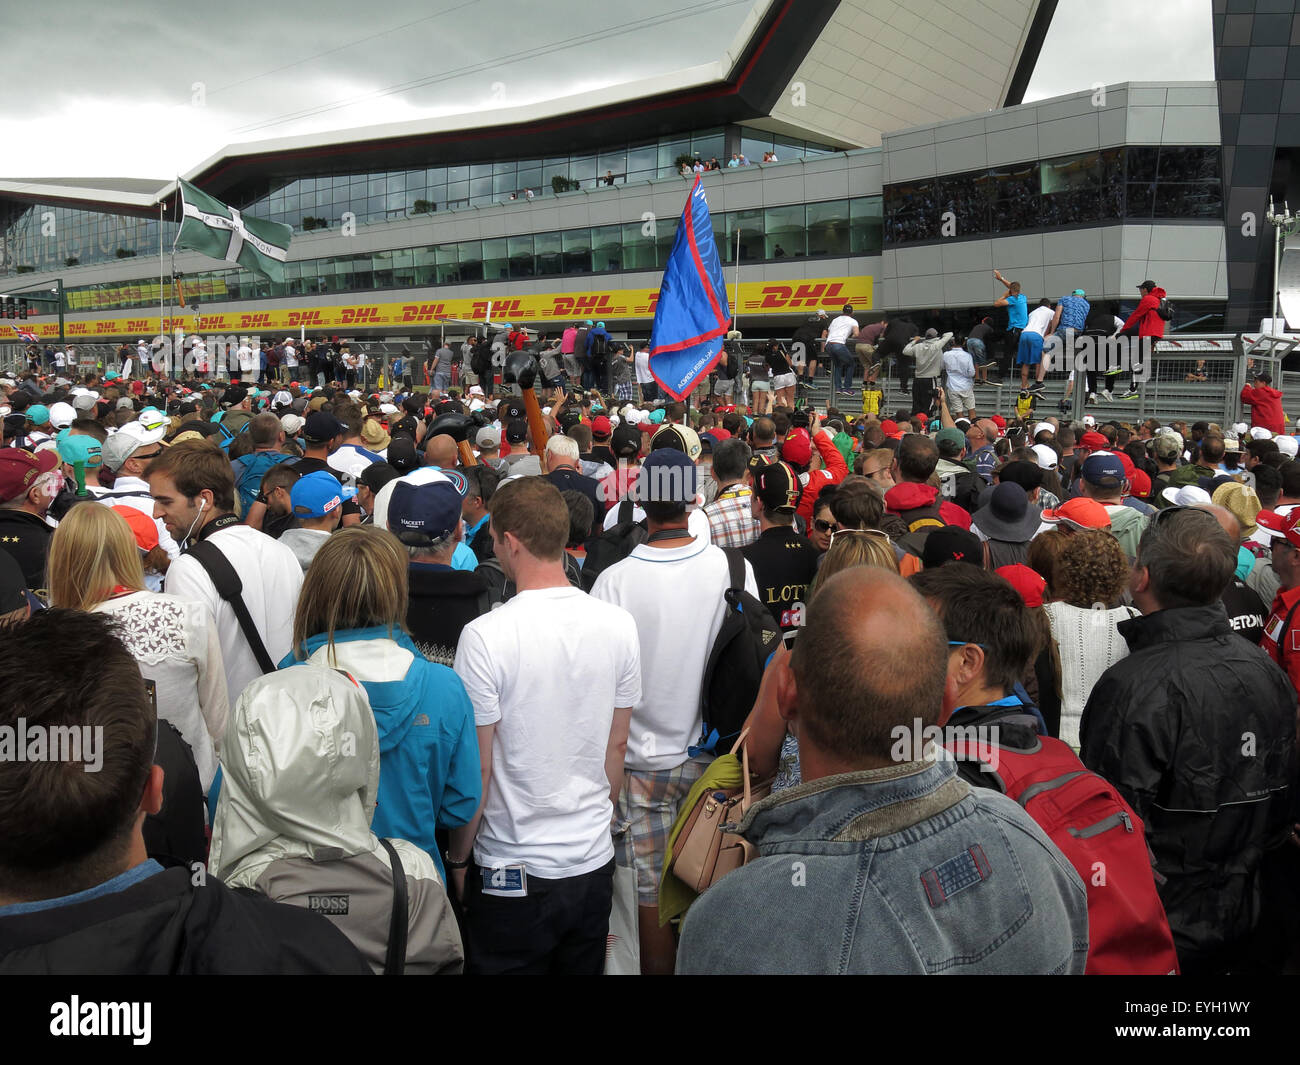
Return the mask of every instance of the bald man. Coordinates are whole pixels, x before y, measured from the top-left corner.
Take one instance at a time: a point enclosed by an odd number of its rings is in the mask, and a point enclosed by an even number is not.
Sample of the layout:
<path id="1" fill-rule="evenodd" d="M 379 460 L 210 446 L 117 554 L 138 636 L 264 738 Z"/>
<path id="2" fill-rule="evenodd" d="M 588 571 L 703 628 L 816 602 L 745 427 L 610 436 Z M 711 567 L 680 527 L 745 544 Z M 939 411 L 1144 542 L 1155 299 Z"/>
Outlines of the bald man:
<path id="1" fill-rule="evenodd" d="M 1215 517 L 1234 545 L 1238 546 L 1239 568 L 1224 590 L 1222 601 L 1233 631 L 1255 645 L 1259 645 L 1263 635 L 1266 619 L 1269 615 L 1269 607 L 1255 590 L 1247 585 L 1240 575 L 1243 558 L 1241 527 L 1236 517 L 1225 507 L 1201 503 L 1197 508 L 1207 511 Z M 1245 550 L 1252 565 L 1255 557 Z"/>
<path id="2" fill-rule="evenodd" d="M 425 444 L 425 466 L 443 469 L 453 468 L 457 466 L 459 461 L 459 453 L 457 444 L 453 437 L 447 434 L 438 434 L 429 438 Z"/>
<path id="3" fill-rule="evenodd" d="M 757 856 L 700 895 L 684 921 L 677 965 L 678 973 L 1083 973 L 1087 940 L 1086 891 L 1077 874 L 1020 806 L 999 793 L 972 788 L 957 776 L 954 761 L 927 758 L 923 750 L 943 714 L 949 644 L 939 622 L 920 596 L 898 576 L 872 567 L 855 567 L 832 577 L 815 597 L 792 656 L 780 651 L 772 665 L 781 715 L 798 741 L 802 784 L 775 793 L 755 806 L 740 824 L 740 833 L 757 848 Z M 829 657 L 818 652 L 829 645 L 846 651 Z"/>

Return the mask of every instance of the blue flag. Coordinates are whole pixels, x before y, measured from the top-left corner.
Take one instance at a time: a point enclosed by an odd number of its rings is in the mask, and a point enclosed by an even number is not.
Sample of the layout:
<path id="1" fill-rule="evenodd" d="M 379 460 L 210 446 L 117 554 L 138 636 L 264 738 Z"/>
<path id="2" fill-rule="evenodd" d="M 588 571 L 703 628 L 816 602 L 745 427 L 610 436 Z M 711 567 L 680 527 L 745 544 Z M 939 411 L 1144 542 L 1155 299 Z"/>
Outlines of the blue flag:
<path id="1" fill-rule="evenodd" d="M 731 318 L 722 268 L 701 179 L 697 174 L 679 224 L 674 244 L 661 282 L 650 343 L 649 370 L 664 392 L 675 400 L 683 400 L 719 360 Z"/>

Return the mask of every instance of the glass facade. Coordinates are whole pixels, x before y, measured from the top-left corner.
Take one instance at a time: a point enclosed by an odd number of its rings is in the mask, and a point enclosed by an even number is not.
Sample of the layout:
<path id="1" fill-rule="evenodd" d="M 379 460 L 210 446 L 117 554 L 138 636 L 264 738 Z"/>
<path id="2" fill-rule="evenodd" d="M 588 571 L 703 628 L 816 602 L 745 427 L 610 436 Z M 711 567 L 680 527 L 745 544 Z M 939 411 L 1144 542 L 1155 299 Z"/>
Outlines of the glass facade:
<path id="1" fill-rule="evenodd" d="M 346 213 L 360 226 L 455 209 L 526 199 L 530 190 L 535 199 L 556 196 L 554 181 L 558 176 L 572 188 L 595 188 L 611 174 L 615 184 L 673 176 L 677 173 L 676 159 L 683 155 L 726 163 L 724 128 L 720 127 L 634 144 L 624 144 L 582 154 L 382 172 L 305 177 L 277 187 L 272 184 L 232 205 L 250 215 L 290 225 L 297 232 L 340 228 Z M 45 205 L 26 208 L 0 237 L 0 274 L 101 263 L 134 256 L 156 255 L 159 247 L 158 221 Z M 761 161 L 764 151 L 776 149 L 780 162 L 825 155 L 837 149 L 740 127 L 750 161 Z M 163 224 L 164 245 L 169 249 L 177 227 L 170 221 Z"/>
<path id="2" fill-rule="evenodd" d="M 1203 146 L 1143 146 L 1119 148 L 888 185 L 884 191 L 886 243 L 892 245 L 1005 234 L 1110 222 L 1222 217 L 1223 209 L 1219 148 Z M 942 231 L 946 221 L 956 228 L 951 238 Z"/>
<path id="3" fill-rule="evenodd" d="M 288 262 L 283 285 L 238 269 L 186 274 L 185 287 L 209 285 L 208 291 L 225 292 L 219 302 L 407 288 L 580 274 L 595 275 L 664 268 L 675 237 L 677 219 L 659 219 L 650 233 L 641 221 L 617 224 Z M 882 245 L 882 197 L 866 197 L 711 214 L 722 263 L 734 264 L 738 237 L 741 263 L 786 259 L 879 255 Z M 131 292 L 131 282 L 118 280 L 101 284 L 67 288 L 69 305 L 109 310 L 157 306 L 157 299 Z"/>

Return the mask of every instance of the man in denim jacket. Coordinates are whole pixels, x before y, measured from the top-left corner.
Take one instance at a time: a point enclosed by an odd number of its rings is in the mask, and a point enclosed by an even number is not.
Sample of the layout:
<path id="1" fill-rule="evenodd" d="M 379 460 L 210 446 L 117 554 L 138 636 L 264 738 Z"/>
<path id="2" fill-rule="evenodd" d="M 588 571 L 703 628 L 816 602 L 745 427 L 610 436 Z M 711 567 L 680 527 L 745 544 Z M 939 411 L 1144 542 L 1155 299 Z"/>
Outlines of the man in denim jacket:
<path id="1" fill-rule="evenodd" d="M 913 737 L 941 721 L 948 650 L 946 636 L 920 596 L 901 579 L 876 568 L 856 567 L 833 577 L 816 596 L 792 657 L 776 665 L 780 711 L 798 740 L 803 783 L 754 805 L 739 830 L 758 850 L 758 858 L 719 881 L 695 902 L 683 923 L 677 973 L 1084 973 L 1088 940 L 1085 887 L 1067 860 L 1016 802 L 989 790 L 969 788 L 949 760 L 931 760 L 932 748 L 916 751 Z M 828 657 L 818 651 L 848 640 L 845 652 Z"/>

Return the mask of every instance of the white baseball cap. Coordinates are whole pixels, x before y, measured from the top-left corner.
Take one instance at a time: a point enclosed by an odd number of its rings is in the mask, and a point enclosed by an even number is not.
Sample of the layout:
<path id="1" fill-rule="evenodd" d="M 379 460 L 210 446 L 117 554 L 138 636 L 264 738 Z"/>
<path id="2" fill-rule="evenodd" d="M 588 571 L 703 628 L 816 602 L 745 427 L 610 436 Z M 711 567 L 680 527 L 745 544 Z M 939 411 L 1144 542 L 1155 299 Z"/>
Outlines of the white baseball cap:
<path id="1" fill-rule="evenodd" d="M 1250 429 L 1249 434 L 1252 439 L 1257 440 L 1268 440 L 1273 438 L 1273 434 L 1265 428 L 1256 426 Z"/>
<path id="2" fill-rule="evenodd" d="M 1280 453 L 1294 459 L 1300 449 L 1300 444 L 1294 436 L 1280 435 L 1274 438 Z"/>
<path id="3" fill-rule="evenodd" d="M 165 433 L 165 420 L 162 428 L 151 429 L 139 421 L 129 422 L 110 435 L 102 446 L 102 465 L 115 473 L 140 447 L 161 442 Z"/>
<path id="4" fill-rule="evenodd" d="M 65 402 L 57 402 L 50 407 L 50 425 L 56 429 L 68 428 L 77 417 L 77 413 L 73 405 Z"/>

